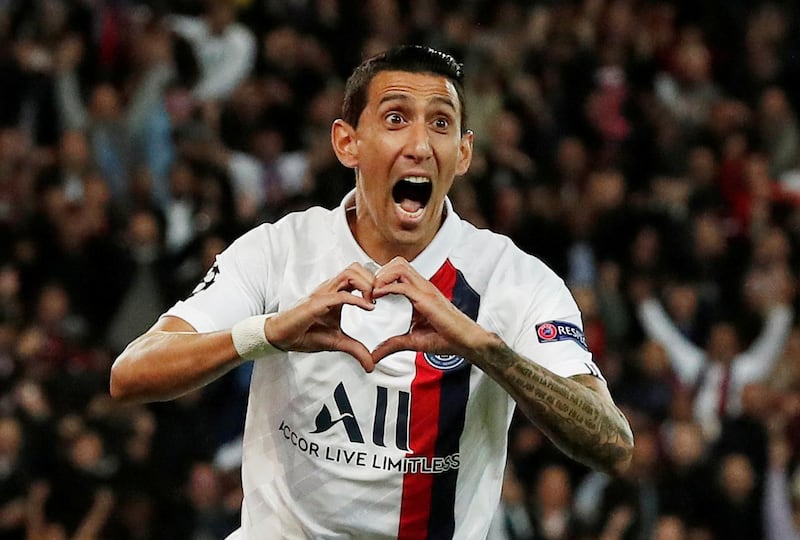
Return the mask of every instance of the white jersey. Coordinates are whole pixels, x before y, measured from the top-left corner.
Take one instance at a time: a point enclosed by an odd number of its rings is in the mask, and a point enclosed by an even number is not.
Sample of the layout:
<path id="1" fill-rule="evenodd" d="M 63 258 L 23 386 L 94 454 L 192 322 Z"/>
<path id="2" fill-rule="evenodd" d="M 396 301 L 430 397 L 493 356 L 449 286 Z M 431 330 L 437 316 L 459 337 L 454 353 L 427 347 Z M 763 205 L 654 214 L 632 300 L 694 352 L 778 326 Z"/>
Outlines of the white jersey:
<path id="1" fill-rule="evenodd" d="M 484 539 L 499 499 L 505 463 L 508 427 L 516 404 L 497 383 L 462 358 L 421 352 L 397 352 L 381 361 L 372 373 L 366 373 L 357 361 L 344 352 L 278 353 L 255 362 L 244 435 L 242 472 L 244 492 L 241 528 L 234 537 L 252 539 L 302 538 L 325 539 L 437 538 Z M 441 290 L 461 311 L 501 337 L 512 349 L 561 376 L 599 373 L 586 347 L 579 310 L 564 283 L 539 260 L 518 250 L 508 238 L 474 227 L 458 218 L 447 200 L 445 221 L 433 241 L 411 264 Z M 201 332 L 224 329 L 249 316 L 286 310 L 355 261 L 374 268 L 378 267 L 357 244 L 347 224 L 346 209 L 352 193 L 337 210 L 313 208 L 251 230 L 218 256 L 216 264 L 190 298 L 175 305 L 167 314 L 183 318 Z M 364 317 L 360 324 L 379 333 L 394 325 L 391 310 L 378 310 L 374 318 Z"/>

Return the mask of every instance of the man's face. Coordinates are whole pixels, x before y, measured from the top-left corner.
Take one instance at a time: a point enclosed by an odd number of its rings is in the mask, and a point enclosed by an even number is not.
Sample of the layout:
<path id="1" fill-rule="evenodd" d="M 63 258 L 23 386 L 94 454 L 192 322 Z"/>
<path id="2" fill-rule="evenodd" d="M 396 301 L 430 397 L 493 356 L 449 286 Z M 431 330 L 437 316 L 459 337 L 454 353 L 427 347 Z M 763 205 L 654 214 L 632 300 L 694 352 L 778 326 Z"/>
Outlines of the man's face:
<path id="1" fill-rule="evenodd" d="M 469 166 L 472 150 L 472 133 L 461 134 L 460 118 L 462 106 L 452 83 L 444 76 L 396 71 L 385 71 L 377 74 L 369 85 L 366 105 L 355 128 L 339 121 L 333 126 L 334 147 L 342 163 L 357 170 L 356 221 L 354 225 L 355 236 L 366 252 L 382 264 L 398 254 L 412 260 L 432 239 L 441 225 L 445 197 L 457 175 L 465 174 Z"/>

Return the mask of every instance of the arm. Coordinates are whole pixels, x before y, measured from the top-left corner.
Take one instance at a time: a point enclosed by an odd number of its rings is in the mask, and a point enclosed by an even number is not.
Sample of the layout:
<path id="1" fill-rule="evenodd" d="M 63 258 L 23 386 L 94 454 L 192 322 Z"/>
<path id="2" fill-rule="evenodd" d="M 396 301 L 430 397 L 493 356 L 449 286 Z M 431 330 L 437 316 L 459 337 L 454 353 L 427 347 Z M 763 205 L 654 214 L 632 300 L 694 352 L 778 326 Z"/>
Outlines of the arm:
<path id="1" fill-rule="evenodd" d="M 673 324 L 663 307 L 657 300 L 650 298 L 639 303 L 638 314 L 642 325 L 647 335 L 661 344 L 667 351 L 672 364 L 683 382 L 689 385 L 694 384 L 703 367 L 705 355 L 702 350 L 690 342 Z"/>
<path id="2" fill-rule="evenodd" d="M 137 402 L 172 399 L 209 383 L 245 361 L 235 349 L 231 329 L 199 334 L 188 322 L 176 317 L 167 316 L 162 318 L 146 333 L 135 340 L 121 353 L 112 366 L 110 387 L 112 396 L 122 401 Z M 343 334 L 338 326 L 342 304 L 353 304 L 367 310 L 373 309 L 370 293 L 372 274 L 362 266 L 353 264 L 338 275 L 322 284 L 307 298 L 293 307 L 267 320 L 264 324 L 264 342 L 286 351 L 313 352 L 327 350 L 339 350 L 349 353 L 361 363 L 365 370 L 371 371 L 374 366 L 371 356 L 362 344 Z M 361 291 L 365 298 L 350 293 L 356 289 Z"/>
<path id="3" fill-rule="evenodd" d="M 151 329 L 128 345 L 112 365 L 110 388 L 112 397 L 127 402 L 158 401 L 172 399 L 209 383 L 243 362 L 234 348 L 230 330 L 208 333 L 197 333 L 191 325 L 180 318 L 167 316 L 160 319 Z"/>
<path id="4" fill-rule="evenodd" d="M 135 88 L 127 108 L 126 117 L 126 123 L 130 133 L 139 136 L 145 137 L 143 132 L 146 128 L 148 117 L 155 108 L 160 105 L 164 91 L 168 83 L 174 75 L 174 69 L 165 62 L 150 67 L 145 73 L 140 83 Z"/>
<path id="5" fill-rule="evenodd" d="M 511 396 L 520 408 L 556 445 L 573 458 L 597 469 L 617 473 L 625 469 L 631 459 L 633 439 L 629 425 L 615 405 L 603 381 L 589 374 L 565 379 L 515 352 L 495 334 L 486 330 L 461 312 L 428 281 L 418 274 L 408 262 L 398 257 L 377 271 L 373 294 L 376 298 L 388 294 L 403 294 L 413 303 L 415 318 L 408 334 L 391 338 L 379 345 L 373 353 L 375 361 L 399 350 L 418 350 L 462 356 L 500 384 Z"/>
<path id="6" fill-rule="evenodd" d="M 202 100 L 213 100 L 227 97 L 243 79 L 247 77 L 252 69 L 255 62 L 256 45 L 252 35 L 244 27 L 237 27 L 233 39 L 230 43 L 228 54 L 225 63 L 216 67 L 216 71 L 204 74 L 194 91 L 195 95 Z"/>
<path id="7" fill-rule="evenodd" d="M 748 380 L 761 380 L 767 376 L 778 359 L 791 330 L 793 316 L 791 308 L 786 305 L 778 305 L 770 309 L 765 322 L 764 328 L 756 340 L 747 351 L 736 358 L 737 370 L 743 370 L 746 374 Z"/>
<path id="8" fill-rule="evenodd" d="M 57 103 L 62 120 L 66 129 L 83 130 L 87 125 L 90 118 L 83 102 L 77 72 L 78 65 L 83 57 L 83 46 L 79 38 L 75 36 L 70 36 L 62 41 L 56 54 L 56 69 L 54 75 L 54 85 Z"/>
<path id="9" fill-rule="evenodd" d="M 256 40 L 247 28 L 235 22 L 224 31 L 224 61 L 213 66 L 214 72 L 208 72 L 208 65 L 201 62 L 202 75 L 193 92 L 198 99 L 205 101 L 224 97 L 232 91 L 238 83 L 248 75 L 255 63 L 256 51 Z M 214 38 L 208 34 L 206 21 L 199 17 L 174 15 L 169 17 L 168 22 L 172 30 L 192 44 L 198 57 L 202 57 L 202 51 L 205 41 Z"/>
<path id="10" fill-rule="evenodd" d="M 487 336 L 485 345 L 477 347 L 469 360 L 500 384 L 512 397 L 525 415 L 533 422 L 567 455 L 595 469 L 618 473 L 626 468 L 630 461 L 633 443 L 633 437 L 627 421 L 614 403 L 604 381 L 592 375 L 581 375 L 569 378 L 561 377 L 514 352 L 494 334 Z"/>
<path id="11" fill-rule="evenodd" d="M 272 270 L 256 246 L 271 245 L 269 236 L 264 229 L 255 229 L 241 237 L 216 257 L 215 263 L 187 299 L 176 304 L 147 331 L 129 344 L 116 359 L 111 369 L 110 392 L 114 398 L 127 402 L 158 401 L 172 399 L 204 385 L 244 362 L 235 351 L 230 330 L 235 324 L 252 316 L 262 314 L 267 310 L 266 293 Z M 273 303 L 269 311 L 276 309 Z"/>

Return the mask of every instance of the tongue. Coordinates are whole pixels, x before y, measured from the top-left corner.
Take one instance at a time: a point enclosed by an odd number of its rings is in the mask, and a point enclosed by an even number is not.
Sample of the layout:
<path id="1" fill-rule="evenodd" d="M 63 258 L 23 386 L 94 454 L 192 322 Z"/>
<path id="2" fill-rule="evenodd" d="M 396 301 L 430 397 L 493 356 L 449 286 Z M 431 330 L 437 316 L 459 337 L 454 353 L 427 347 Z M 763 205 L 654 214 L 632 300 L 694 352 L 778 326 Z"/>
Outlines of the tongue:
<path id="1" fill-rule="evenodd" d="M 400 207 L 406 212 L 410 213 L 414 213 L 418 211 L 423 205 L 418 201 L 410 199 L 403 199 L 400 203 Z"/>

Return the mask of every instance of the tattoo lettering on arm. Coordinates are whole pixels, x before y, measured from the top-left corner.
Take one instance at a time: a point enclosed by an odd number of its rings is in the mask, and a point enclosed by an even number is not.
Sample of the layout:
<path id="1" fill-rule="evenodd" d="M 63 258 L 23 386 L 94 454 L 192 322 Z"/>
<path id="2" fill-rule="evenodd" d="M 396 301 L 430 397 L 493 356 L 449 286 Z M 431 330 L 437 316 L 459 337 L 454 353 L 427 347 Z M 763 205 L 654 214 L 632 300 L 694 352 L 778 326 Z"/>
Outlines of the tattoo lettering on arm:
<path id="1" fill-rule="evenodd" d="M 558 376 L 541 366 L 527 360 L 503 344 L 497 344 L 484 353 L 475 364 L 505 388 L 515 400 L 520 408 L 560 449 L 573 458 L 593 468 L 614 473 L 622 472 L 630 461 L 633 444 L 633 437 L 627 420 L 615 405 L 603 382 L 592 375 L 584 375 L 568 378 Z"/>

